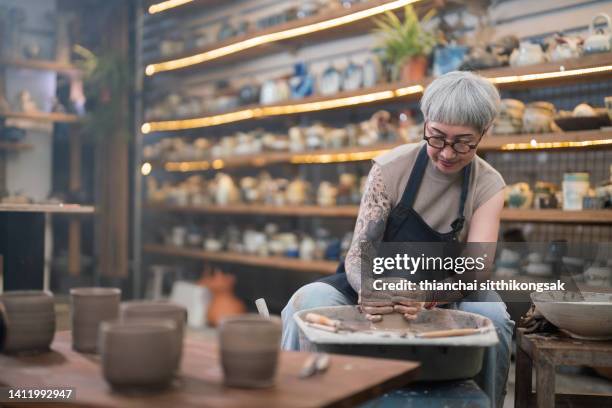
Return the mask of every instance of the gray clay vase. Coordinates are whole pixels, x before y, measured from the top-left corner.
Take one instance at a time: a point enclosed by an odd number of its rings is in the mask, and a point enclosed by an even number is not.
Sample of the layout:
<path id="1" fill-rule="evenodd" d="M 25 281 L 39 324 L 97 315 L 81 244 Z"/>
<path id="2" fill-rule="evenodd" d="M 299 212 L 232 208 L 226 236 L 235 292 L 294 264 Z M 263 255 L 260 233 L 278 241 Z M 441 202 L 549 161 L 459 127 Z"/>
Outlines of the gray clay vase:
<path id="1" fill-rule="evenodd" d="M 89 353 L 97 353 L 98 328 L 101 322 L 107 320 L 116 320 L 119 315 L 119 307 L 121 294 L 121 290 L 116 288 L 90 287 L 92 288 L 74 288 L 70 290 L 71 298 L 71 311 L 73 348 L 77 351 Z"/>
<path id="2" fill-rule="evenodd" d="M 176 330 L 177 342 L 179 346 L 175 355 L 175 361 L 176 369 L 179 370 L 182 357 L 183 342 L 185 326 L 187 319 L 187 310 L 182 306 L 173 302 L 163 301 L 131 301 L 120 304 L 120 316 L 121 320 L 146 319 L 154 318 L 169 319 L 175 322 L 176 326 Z"/>
<path id="3" fill-rule="evenodd" d="M 269 387 L 274 385 L 278 362 L 281 336 L 281 324 L 280 319 L 273 317 L 267 319 L 255 314 L 249 314 L 238 316 L 228 317 L 222 321 L 219 330 L 221 362 L 224 374 L 225 385 L 232 387 L 251 388 L 262 388 Z"/>
<path id="4" fill-rule="evenodd" d="M 2 329 L 0 331 L 0 349 L 5 353 L 30 352 L 38 352 L 47 351 L 53 340 L 55 329 L 55 320 L 54 301 L 52 293 L 44 291 L 9 291 L 0 295 L 0 317 Z"/>
<path id="5" fill-rule="evenodd" d="M 175 370 L 175 356 L 177 347 L 176 323 L 169 319 L 148 319 L 144 320 L 112 321 L 101 322 L 99 336 L 99 348 L 101 356 L 103 375 L 112 387 L 121 390 L 136 388 L 157 389 L 163 389 L 169 384 L 173 377 Z"/>

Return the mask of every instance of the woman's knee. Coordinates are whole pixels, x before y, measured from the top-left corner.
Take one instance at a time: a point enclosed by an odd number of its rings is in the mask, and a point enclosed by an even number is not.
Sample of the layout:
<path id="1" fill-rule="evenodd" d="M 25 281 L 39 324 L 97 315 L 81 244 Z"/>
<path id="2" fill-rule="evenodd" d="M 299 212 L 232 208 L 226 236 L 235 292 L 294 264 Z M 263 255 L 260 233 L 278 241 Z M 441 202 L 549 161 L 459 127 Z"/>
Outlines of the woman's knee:
<path id="1" fill-rule="evenodd" d="M 291 308 L 294 312 L 317 307 L 344 305 L 349 303 L 345 296 L 340 292 L 330 285 L 322 282 L 313 282 L 302 287 L 295 292 L 287 304 L 286 309 Z"/>
<path id="2" fill-rule="evenodd" d="M 488 293 L 485 292 L 478 294 L 477 298 L 461 302 L 459 309 L 468 312 L 479 314 L 490 319 L 498 330 L 502 330 L 506 333 L 512 334 L 515 324 L 511 319 L 507 311 L 506 304 L 501 299 L 497 293 L 492 291 Z"/>

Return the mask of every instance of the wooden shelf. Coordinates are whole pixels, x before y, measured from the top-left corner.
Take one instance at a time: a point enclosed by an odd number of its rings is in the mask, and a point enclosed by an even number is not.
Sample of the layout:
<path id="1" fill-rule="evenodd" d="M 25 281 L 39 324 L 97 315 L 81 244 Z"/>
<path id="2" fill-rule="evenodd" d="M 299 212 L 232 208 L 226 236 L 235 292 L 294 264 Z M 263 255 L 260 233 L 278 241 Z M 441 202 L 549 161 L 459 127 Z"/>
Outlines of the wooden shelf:
<path id="1" fill-rule="evenodd" d="M 502 221 L 511 222 L 524 222 L 547 223 L 565 223 L 588 224 L 608 224 L 612 223 L 612 210 L 593 210 L 567 211 L 559 209 L 546 209 L 540 210 L 528 209 L 524 210 L 518 209 L 503 209 L 501 217 Z"/>
<path id="2" fill-rule="evenodd" d="M 224 113 L 194 118 L 178 118 L 167 120 L 153 120 L 142 125 L 142 133 L 183 130 L 220 125 L 241 121 L 343 108 L 380 103 L 386 103 L 396 100 L 415 100 L 419 98 L 423 89 L 434 78 L 428 78 L 421 82 L 384 84 L 371 88 L 348 92 L 341 92 L 331 97 L 319 96 L 308 97 L 294 102 L 275 105 L 250 105 Z M 507 67 L 491 70 L 484 70 L 479 73 L 492 80 L 501 89 L 543 86 L 603 78 L 609 77 L 612 72 L 612 53 L 607 53 L 590 55 L 577 59 L 567 60 L 562 63 L 549 63 L 520 67 Z"/>
<path id="3" fill-rule="evenodd" d="M 330 207 L 312 206 L 291 206 L 253 205 L 243 204 L 220 206 L 203 206 L 199 207 L 189 206 L 179 206 L 155 204 L 147 206 L 147 209 L 154 211 L 167 212 L 201 214 L 267 215 L 275 216 L 315 217 L 336 217 L 357 218 L 359 207 L 352 205 Z M 612 223 L 612 210 L 596 210 L 566 211 L 559 209 L 550 209 L 538 210 L 532 209 L 522 210 L 505 208 L 502 212 L 501 221 L 510 222 L 574 223 L 585 224 L 599 224 Z"/>
<path id="4" fill-rule="evenodd" d="M 96 211 L 94 206 L 90 206 L 75 204 L 0 204 L 0 212 L 33 212 L 44 213 L 67 214 L 92 214 Z"/>
<path id="5" fill-rule="evenodd" d="M 215 170 L 237 167 L 260 167 L 282 163 L 307 164 L 319 164 L 358 161 L 369 160 L 403 143 L 387 143 L 366 147 L 354 147 L 339 149 L 328 149 L 297 153 L 286 152 L 262 153 L 254 155 L 240 155 L 225 159 L 174 162 L 166 161 L 152 162 L 157 167 L 161 167 L 168 171 L 188 172 L 192 171 Z M 562 133 L 507 135 L 509 136 L 493 135 L 487 136 L 479 146 L 479 152 L 524 150 L 528 151 L 541 150 L 595 148 L 612 148 L 612 130 L 589 130 Z M 535 140 L 536 144 L 532 145 L 531 141 Z"/>
<path id="6" fill-rule="evenodd" d="M 162 3 L 165 0 L 149 0 L 144 3 L 147 19 L 162 20 L 169 16 L 174 16 L 188 14 L 195 12 L 198 8 L 208 10 L 225 3 L 226 4 L 236 0 L 194 0 L 153 14 L 147 13 L 150 6 Z"/>
<path id="7" fill-rule="evenodd" d="M 268 256 L 264 257 L 224 251 L 222 252 L 216 252 L 185 248 L 152 244 L 144 244 L 143 251 L 152 254 L 181 257 L 187 258 L 200 259 L 207 261 L 220 262 L 278 269 L 291 270 L 305 272 L 314 272 L 324 274 L 331 274 L 335 273 L 338 263 L 334 261 L 313 260 L 309 261 L 299 259 L 276 256 Z"/>
<path id="8" fill-rule="evenodd" d="M 216 205 L 204 206 L 182 206 L 158 204 L 152 204 L 145 207 L 152 211 L 203 214 L 222 214 L 245 215 L 272 215 L 283 216 L 306 217 L 314 216 L 323 217 L 343 217 L 356 218 L 358 213 L 358 206 L 351 205 L 326 207 L 313 205 L 281 206 L 268 205 L 258 204 L 254 205 L 246 204 L 241 204 L 220 206 Z"/>
<path id="9" fill-rule="evenodd" d="M 0 66 L 7 66 L 21 68 L 53 71 L 73 75 L 82 73 L 80 69 L 73 65 L 49 60 L 40 60 L 14 59 L 10 60 L 4 59 L 0 59 Z"/>
<path id="10" fill-rule="evenodd" d="M 0 150 L 11 151 L 15 151 L 28 150 L 33 148 L 32 144 L 9 142 L 0 142 Z"/>
<path id="11" fill-rule="evenodd" d="M 382 16 L 380 11 L 375 15 L 369 15 L 368 10 L 376 11 L 386 6 L 397 12 L 403 8 L 405 1 L 397 0 L 370 0 L 353 6 L 348 9 L 340 7 L 336 9 L 269 27 L 265 29 L 255 29 L 238 36 L 200 48 L 189 50 L 171 57 L 167 57 L 160 61 L 147 61 L 148 66 L 158 67 L 159 72 L 179 72 L 183 70 L 196 68 L 206 65 L 207 67 L 260 57 L 281 51 L 294 49 L 305 45 L 358 35 L 369 32 L 375 27 L 372 17 Z M 191 62 L 186 66 L 166 69 L 163 64 L 197 57 L 199 62 Z M 417 13 L 423 14 L 432 7 L 432 1 L 421 1 L 414 4 Z M 333 24 L 334 19 L 349 19 L 351 15 L 362 18 L 339 25 Z M 174 8 L 178 12 L 199 6 L 197 2 L 192 2 L 181 7 Z M 200 7 L 208 2 L 199 2 Z"/>
<path id="12" fill-rule="evenodd" d="M 552 150 L 560 148 L 570 149 L 589 148 L 612 148 L 612 130 L 586 130 L 584 131 L 575 131 L 558 133 L 536 134 L 498 135 L 490 135 L 485 138 L 478 147 L 478 151 L 500 151 L 523 150 Z"/>
<path id="13" fill-rule="evenodd" d="M 76 115 L 72 114 L 60 113 L 52 113 L 38 112 L 34 113 L 14 112 L 0 112 L 0 117 L 10 118 L 31 120 L 36 121 L 55 122 L 64 123 L 75 123 L 80 121 L 80 117 Z"/>

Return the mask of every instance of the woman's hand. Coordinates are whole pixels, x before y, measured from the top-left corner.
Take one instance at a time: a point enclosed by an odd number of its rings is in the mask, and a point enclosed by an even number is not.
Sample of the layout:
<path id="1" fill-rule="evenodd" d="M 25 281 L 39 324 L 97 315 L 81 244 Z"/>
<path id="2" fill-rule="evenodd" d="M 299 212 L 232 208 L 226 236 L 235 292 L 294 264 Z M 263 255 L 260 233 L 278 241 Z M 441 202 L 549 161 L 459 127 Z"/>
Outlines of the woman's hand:
<path id="1" fill-rule="evenodd" d="M 394 311 L 403 315 L 405 319 L 411 321 L 416 319 L 419 312 L 424 308 L 425 302 L 415 300 L 402 297 L 393 297 L 394 307 Z"/>
<path id="2" fill-rule="evenodd" d="M 360 308 L 363 313 L 365 313 L 365 317 L 372 322 L 377 322 L 382 321 L 384 313 L 385 314 L 395 313 L 394 304 L 391 300 L 379 299 L 363 299 L 361 295 L 361 290 L 357 293 L 359 294 L 358 303 Z"/>

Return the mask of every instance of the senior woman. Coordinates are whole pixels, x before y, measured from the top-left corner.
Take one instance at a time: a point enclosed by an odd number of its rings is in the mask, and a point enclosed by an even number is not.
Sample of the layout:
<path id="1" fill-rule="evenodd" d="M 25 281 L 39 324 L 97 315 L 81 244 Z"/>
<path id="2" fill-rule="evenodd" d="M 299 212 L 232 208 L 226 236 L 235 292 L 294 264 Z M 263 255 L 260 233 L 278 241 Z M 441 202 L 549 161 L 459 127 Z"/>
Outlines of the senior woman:
<path id="1" fill-rule="evenodd" d="M 381 242 L 496 242 L 504 200 L 503 190 L 505 183 L 500 174 L 476 154 L 477 147 L 491 126 L 499 111 L 500 97 L 498 91 L 488 80 L 470 72 L 451 72 L 436 79 L 427 87 L 421 100 L 421 108 L 424 119 L 424 139 L 423 143 L 402 145 L 374 159 L 360 207 L 353 240 L 345 260 L 336 274 L 300 288 L 293 296 L 283 311 L 283 349 L 299 350 L 298 329 L 292 318 L 296 311 L 323 306 L 357 304 L 361 281 L 361 262 L 368 261 L 364 243 L 374 246 Z M 482 370 L 477 380 L 495 399 L 495 406 L 502 407 L 510 359 L 510 349 L 514 323 L 510 320 L 505 305 L 494 291 L 478 291 L 467 294 L 459 294 L 453 302 L 445 306 L 486 316 L 492 320 L 496 328 L 500 342 L 485 358 Z M 425 304 L 416 301 L 399 304 L 362 303 L 370 320 L 378 320 L 386 313 L 402 313 L 408 319 L 413 319 Z"/>

